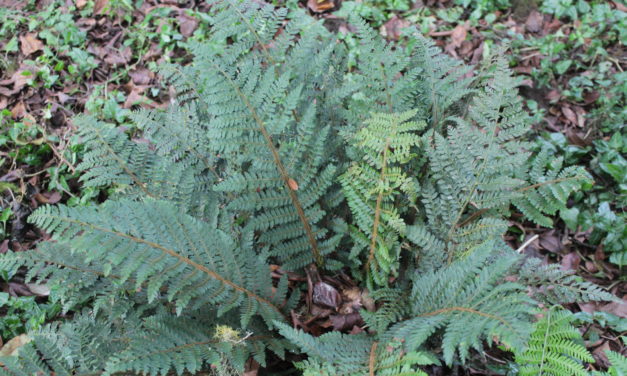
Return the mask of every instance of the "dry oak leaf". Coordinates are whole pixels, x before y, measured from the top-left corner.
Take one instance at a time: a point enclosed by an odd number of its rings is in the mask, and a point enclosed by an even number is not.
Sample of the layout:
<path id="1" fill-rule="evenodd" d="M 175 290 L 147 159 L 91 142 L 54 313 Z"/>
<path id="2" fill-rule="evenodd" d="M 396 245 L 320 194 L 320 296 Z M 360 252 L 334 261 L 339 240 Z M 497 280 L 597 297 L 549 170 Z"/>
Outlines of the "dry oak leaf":
<path id="1" fill-rule="evenodd" d="M 43 42 L 42 42 L 36 37 L 36 33 L 28 33 L 20 37 L 21 51 L 25 56 L 28 56 L 35 52 L 42 50 L 44 46 Z"/>

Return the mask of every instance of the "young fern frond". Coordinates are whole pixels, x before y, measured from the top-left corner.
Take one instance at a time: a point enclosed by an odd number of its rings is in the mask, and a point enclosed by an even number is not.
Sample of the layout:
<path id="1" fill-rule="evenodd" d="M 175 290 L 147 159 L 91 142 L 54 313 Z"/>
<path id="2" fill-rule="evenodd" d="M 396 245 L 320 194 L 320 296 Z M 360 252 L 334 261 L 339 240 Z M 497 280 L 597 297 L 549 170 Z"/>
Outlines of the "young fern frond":
<path id="1" fill-rule="evenodd" d="M 397 272 L 400 249 L 400 238 L 405 234 L 405 224 L 397 208 L 400 202 L 406 204 L 415 201 L 418 189 L 417 182 L 404 172 L 404 165 L 415 155 L 420 139 L 417 132 L 424 128 L 425 124 L 410 121 L 416 114 L 416 110 L 398 114 L 374 114 L 356 135 L 353 141 L 363 161 L 354 164 L 339 178 L 356 224 L 351 230 L 355 239 L 355 246 L 351 252 L 354 257 L 359 257 L 365 250 L 366 257 L 364 268 L 369 286 L 378 285 L 387 285 L 388 278 Z M 368 239 L 367 247 L 361 239 Z"/>
<path id="2" fill-rule="evenodd" d="M 541 320 L 536 323 L 526 349 L 516 354 L 516 361 L 521 367 L 520 376 L 561 376 L 565 375 L 582 376 L 588 375 L 580 362 L 594 362 L 594 358 L 583 345 L 573 342 L 574 339 L 581 339 L 581 335 L 577 329 L 572 326 L 573 316 L 569 311 L 557 309 L 550 309 Z"/>

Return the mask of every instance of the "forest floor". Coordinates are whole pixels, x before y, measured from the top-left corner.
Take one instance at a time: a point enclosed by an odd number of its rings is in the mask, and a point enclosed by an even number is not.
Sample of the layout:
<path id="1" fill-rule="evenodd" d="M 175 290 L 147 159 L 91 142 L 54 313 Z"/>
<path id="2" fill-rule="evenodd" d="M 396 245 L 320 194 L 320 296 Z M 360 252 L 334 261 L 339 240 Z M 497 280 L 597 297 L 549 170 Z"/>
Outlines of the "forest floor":
<path id="1" fill-rule="evenodd" d="M 584 165 L 596 181 L 570 199 L 569 209 L 556 215 L 552 229 L 544 229 L 512 217 L 508 240 L 514 247 L 537 235 L 525 251 L 610 289 L 617 296 L 627 298 L 627 233 L 625 208 L 627 204 L 626 120 L 627 64 L 624 43 L 627 37 L 627 8 L 623 1 L 546 0 L 376 0 L 370 1 L 310 0 L 306 3 L 289 0 L 274 4 L 307 9 L 345 40 L 348 46 L 357 41 L 351 25 L 346 21 L 348 14 L 360 14 L 391 41 L 403 42 L 402 34 L 410 25 L 436 40 L 445 52 L 479 68 L 483 58 L 500 45 L 506 45 L 512 67 L 521 81 L 520 91 L 535 122 L 533 140 L 537 148 L 548 147 L 568 165 Z M 43 204 L 85 205 L 105 198 L 108 192 L 82 188 L 75 170 L 84 150 L 74 131 L 71 118 L 86 111 L 140 138 L 141 134 L 129 120 L 130 111 L 140 106 L 155 108 L 169 105 L 170 92 L 153 72 L 163 62 L 186 63 L 190 58 L 186 42 L 204 40 L 211 31 L 205 13 L 210 8 L 204 1 L 150 0 L 0 0 L 0 217 L 0 253 L 31 249 L 48 236 L 25 222 L 31 211 Z M 60 307 L 48 301 L 49 289 L 24 283 L 22 277 L 0 270 L 0 343 L 58 317 Z M 624 353 L 627 340 L 627 304 L 588 303 L 568 305 L 583 326 L 586 345 L 602 365 L 607 361 L 603 351 L 609 349 Z"/>

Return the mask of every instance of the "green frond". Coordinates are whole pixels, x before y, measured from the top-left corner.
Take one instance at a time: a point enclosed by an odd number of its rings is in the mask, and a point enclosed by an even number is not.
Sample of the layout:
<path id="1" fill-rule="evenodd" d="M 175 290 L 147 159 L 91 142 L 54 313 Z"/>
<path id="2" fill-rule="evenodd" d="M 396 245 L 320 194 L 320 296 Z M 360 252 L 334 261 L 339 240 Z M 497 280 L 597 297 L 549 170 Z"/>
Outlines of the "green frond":
<path id="1" fill-rule="evenodd" d="M 151 151 L 149 144 L 131 141 L 125 133 L 91 117 L 84 116 L 76 118 L 75 122 L 79 128 L 79 134 L 87 149 L 82 161 L 76 168 L 82 173 L 80 180 L 87 187 L 103 188 L 114 186 L 122 196 L 135 198 L 143 196 L 158 199 L 172 200 L 191 211 L 200 207 L 211 206 L 215 199 L 210 190 L 211 180 L 202 177 L 201 169 L 190 166 L 183 168 L 168 157 L 158 155 Z"/>
<path id="2" fill-rule="evenodd" d="M 490 345 L 495 337 L 501 342 L 514 349 L 522 348 L 530 331 L 529 325 L 530 311 L 533 302 L 527 297 L 523 286 L 516 283 L 502 281 L 517 258 L 511 254 L 503 254 L 494 259 L 490 259 L 491 247 L 485 247 L 441 270 L 422 273 L 415 277 L 410 298 L 410 318 L 392 326 L 387 337 L 405 338 L 405 347 L 412 352 L 438 331 L 442 332 L 442 347 L 445 363 L 452 364 L 456 352 L 462 361 L 466 359 L 471 348 L 481 350 L 486 340 Z"/>
<path id="3" fill-rule="evenodd" d="M 341 184 L 356 225 L 352 234 L 355 239 L 355 247 L 351 253 L 365 254 L 365 269 L 369 285 L 387 285 L 387 279 L 397 273 L 400 248 L 400 238 L 405 234 L 405 223 L 396 209 L 401 202 L 406 204 L 415 201 L 418 189 L 417 182 L 404 172 L 404 167 L 416 153 L 420 139 L 417 134 L 426 124 L 409 121 L 416 115 L 416 110 L 398 114 L 374 114 L 355 136 L 352 141 L 361 156 L 361 162 L 353 164 L 340 178 Z"/>
<path id="4" fill-rule="evenodd" d="M 302 370 L 304 375 L 353 376 L 369 375 L 386 376 L 427 376 L 418 366 L 438 363 L 437 359 L 428 353 L 415 351 L 406 353 L 397 339 L 382 344 L 363 334 L 347 335 L 336 332 L 327 333 L 319 337 L 315 337 L 281 323 L 277 323 L 281 334 L 297 346 L 310 357 L 306 360 L 295 365 Z"/>
<path id="5" fill-rule="evenodd" d="M 589 375 L 580 362 L 594 362 L 594 359 L 584 346 L 573 341 L 577 339 L 581 340 L 581 335 L 577 329 L 572 326 L 573 316 L 569 311 L 558 309 L 551 309 L 544 313 L 544 317 L 536 323 L 525 350 L 516 354 L 516 362 L 521 366 L 520 375 L 538 376 L 549 375 L 560 376 L 564 375 L 583 376 Z"/>
<path id="6" fill-rule="evenodd" d="M 519 282 L 527 286 L 531 289 L 532 296 L 536 299 L 551 304 L 562 304 L 574 302 L 607 301 L 617 301 L 618 298 L 613 295 L 602 288 L 592 283 L 584 281 L 581 277 L 575 275 L 574 271 L 565 271 L 557 264 L 542 265 L 542 260 L 538 258 L 529 258 L 522 266 L 518 272 Z"/>
<path id="7" fill-rule="evenodd" d="M 99 264 L 104 276 L 116 275 L 122 283 L 132 278 L 137 289 L 145 286 L 150 302 L 158 297 L 162 288 L 167 287 L 166 298 L 176 303 L 177 312 L 190 305 L 220 304 L 222 313 L 241 305 L 243 327 L 252 313 L 258 313 L 268 320 L 281 319 L 282 313 L 277 303 L 282 298 L 272 297 L 269 266 L 257 258 L 251 250 L 238 247 L 225 233 L 180 212 L 171 203 L 151 200 L 141 202 L 123 201 L 109 201 L 97 208 L 71 208 L 63 206 L 39 208 L 29 219 L 32 223 L 53 234 L 53 238 L 62 244 L 71 244 L 68 248 L 90 261 Z"/>
<path id="8" fill-rule="evenodd" d="M 627 375 L 627 357 L 619 353 L 608 350 L 605 352 L 609 360 L 611 365 L 608 370 L 608 375 L 613 376 L 623 376 Z"/>
<path id="9" fill-rule="evenodd" d="M 532 167 L 526 179 L 530 185 L 518 189 L 525 193 L 512 202 L 529 219 L 538 224 L 550 228 L 554 222 L 546 215 L 555 215 L 559 210 L 566 209 L 566 203 L 570 194 L 580 188 L 582 184 L 591 180 L 588 173 L 582 167 L 576 166 L 562 168 L 563 158 L 555 159 L 549 149 L 545 148 L 534 157 L 531 163 Z"/>

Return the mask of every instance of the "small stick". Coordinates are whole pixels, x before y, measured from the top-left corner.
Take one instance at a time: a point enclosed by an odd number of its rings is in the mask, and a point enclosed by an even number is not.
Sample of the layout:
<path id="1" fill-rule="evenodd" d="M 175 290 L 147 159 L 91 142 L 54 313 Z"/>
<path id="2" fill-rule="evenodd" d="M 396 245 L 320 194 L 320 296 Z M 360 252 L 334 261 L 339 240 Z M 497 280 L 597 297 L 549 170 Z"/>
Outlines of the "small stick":
<path id="1" fill-rule="evenodd" d="M 522 244 L 516 251 L 516 253 L 521 253 L 528 245 L 539 237 L 539 236 L 540 235 L 536 234 Z"/>

